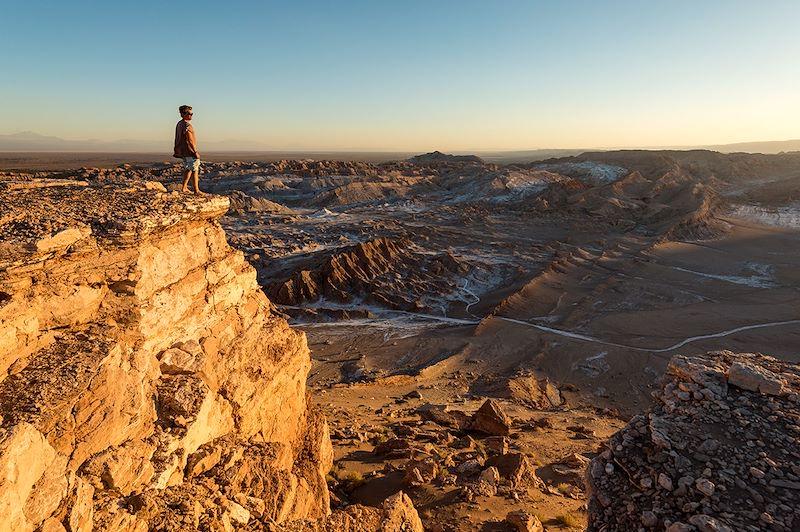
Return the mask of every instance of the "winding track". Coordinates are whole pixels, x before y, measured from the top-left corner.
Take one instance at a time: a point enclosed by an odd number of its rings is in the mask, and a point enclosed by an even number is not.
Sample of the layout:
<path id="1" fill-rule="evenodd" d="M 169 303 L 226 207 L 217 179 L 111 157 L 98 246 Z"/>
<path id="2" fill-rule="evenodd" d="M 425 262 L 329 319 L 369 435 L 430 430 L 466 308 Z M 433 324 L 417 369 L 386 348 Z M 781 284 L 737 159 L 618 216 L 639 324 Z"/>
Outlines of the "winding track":
<path id="1" fill-rule="evenodd" d="M 582 334 L 501 316 L 493 316 L 496 318 L 511 323 L 536 329 L 567 338 L 603 345 L 651 353 L 662 353 L 672 351 L 694 342 L 707 339 L 724 337 L 748 330 L 783 326 L 787 325 L 800 324 L 800 319 L 763 323 L 743 326 L 714 333 L 689 337 L 668 347 L 660 348 L 647 348 L 617 343 Z M 393 311 L 394 314 L 398 314 L 456 325 L 478 325 L 481 320 L 470 320 L 399 311 Z M 327 326 L 369 326 L 369 320 L 347 320 L 338 322 L 323 324 Z M 386 322 L 382 320 L 384 327 Z"/>
<path id="2" fill-rule="evenodd" d="M 497 316 L 498 319 L 522 325 L 536 328 L 543 331 L 570 338 L 605 345 L 645 352 L 656 353 L 668 352 L 679 348 L 696 341 L 713 338 L 718 338 L 728 336 L 742 331 L 763 328 L 780 326 L 794 324 L 800 324 L 800 319 L 765 323 L 743 326 L 715 333 L 690 337 L 683 340 L 671 346 L 664 348 L 645 348 L 610 342 L 589 336 L 544 326 L 501 316 Z"/>

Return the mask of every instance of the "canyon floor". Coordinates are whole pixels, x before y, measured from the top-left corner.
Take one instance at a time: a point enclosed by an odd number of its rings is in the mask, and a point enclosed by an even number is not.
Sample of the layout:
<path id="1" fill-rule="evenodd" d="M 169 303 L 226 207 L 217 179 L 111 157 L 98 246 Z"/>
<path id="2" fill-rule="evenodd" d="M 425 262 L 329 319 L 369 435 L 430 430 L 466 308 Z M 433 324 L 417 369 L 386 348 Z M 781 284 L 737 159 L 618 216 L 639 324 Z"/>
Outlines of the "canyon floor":
<path id="1" fill-rule="evenodd" d="M 308 385 L 330 424 L 336 462 L 329 478 L 334 506 L 356 503 L 375 505 L 401 489 L 410 495 L 428 531 L 515 530 L 505 517 L 518 509 L 536 514 L 547 530 L 577 529 L 586 526 L 585 464 L 604 450 L 604 442 L 634 415 L 646 409 L 671 357 L 719 349 L 767 353 L 791 363 L 800 361 L 800 154 L 766 155 L 695 152 L 608 152 L 516 165 L 490 164 L 475 158 L 434 154 L 388 163 L 326 161 L 214 162 L 205 164 L 200 184 L 210 193 L 230 196 L 232 208 L 222 220 L 228 239 L 258 271 L 260 284 L 279 312 L 307 334 L 313 361 Z M 50 160 L 47 175 L 95 181 L 157 180 L 173 191 L 180 187 L 178 165 L 157 163 L 53 172 Z M 491 397 L 511 419 L 508 435 L 484 433 L 463 422 Z M 495 463 L 503 479 L 484 490 L 478 477 Z M 522 456 L 527 465 L 499 463 L 497 455 Z"/>

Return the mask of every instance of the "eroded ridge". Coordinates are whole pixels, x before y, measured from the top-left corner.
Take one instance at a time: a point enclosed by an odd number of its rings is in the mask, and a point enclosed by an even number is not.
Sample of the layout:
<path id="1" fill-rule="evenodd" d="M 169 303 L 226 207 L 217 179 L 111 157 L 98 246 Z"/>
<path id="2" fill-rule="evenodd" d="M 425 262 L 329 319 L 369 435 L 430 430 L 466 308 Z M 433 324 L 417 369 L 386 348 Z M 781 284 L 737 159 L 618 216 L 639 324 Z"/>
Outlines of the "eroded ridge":
<path id="1" fill-rule="evenodd" d="M 229 208 L 227 197 L 169 194 L 159 183 L 93 184 L 75 180 L 4 181 L 0 200 L 0 506 L 0 530 L 28 531 L 39 530 L 225 530 L 251 521 L 274 522 L 322 518 L 330 512 L 325 476 L 332 463 L 327 423 L 308 403 L 305 383 L 311 363 L 305 337 L 272 312 L 272 305 L 256 283 L 256 273 L 239 252 L 229 247 L 217 219 Z"/>
<path id="2" fill-rule="evenodd" d="M 763 355 L 717 351 L 696 357 L 675 356 L 669 364 L 662 391 L 656 395 L 658 402 L 648 413 L 634 417 L 625 428 L 611 438 L 606 451 L 592 461 L 588 476 L 591 489 L 589 530 L 623 531 L 642 529 L 689 531 L 797 530 L 800 525 L 800 448 L 797 444 L 800 429 L 800 367 Z"/>

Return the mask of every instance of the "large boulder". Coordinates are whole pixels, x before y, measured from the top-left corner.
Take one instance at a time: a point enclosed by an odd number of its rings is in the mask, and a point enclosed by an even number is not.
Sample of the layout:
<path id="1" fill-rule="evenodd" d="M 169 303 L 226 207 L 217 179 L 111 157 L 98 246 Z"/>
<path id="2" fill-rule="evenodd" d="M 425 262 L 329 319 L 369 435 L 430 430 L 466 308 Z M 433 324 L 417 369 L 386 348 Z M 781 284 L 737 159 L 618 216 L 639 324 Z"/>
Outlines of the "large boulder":
<path id="1" fill-rule="evenodd" d="M 401 491 L 387 498 L 383 503 L 383 518 L 381 524 L 381 532 L 424 532 L 424 528 L 417 512 L 411 500 L 406 494 Z"/>
<path id="2" fill-rule="evenodd" d="M 469 423 L 468 428 L 472 430 L 495 436 L 506 436 L 510 435 L 512 422 L 509 416 L 505 413 L 497 402 L 492 399 L 488 399 L 484 403 L 475 413 Z"/>

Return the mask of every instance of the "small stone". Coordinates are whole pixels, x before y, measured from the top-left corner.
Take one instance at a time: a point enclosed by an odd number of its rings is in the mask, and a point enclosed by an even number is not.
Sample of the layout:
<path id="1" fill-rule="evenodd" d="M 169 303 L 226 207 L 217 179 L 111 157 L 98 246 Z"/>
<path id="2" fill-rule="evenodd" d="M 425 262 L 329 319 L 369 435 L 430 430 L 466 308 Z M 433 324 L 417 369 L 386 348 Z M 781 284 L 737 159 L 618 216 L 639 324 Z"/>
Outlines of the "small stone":
<path id="1" fill-rule="evenodd" d="M 658 519 L 655 513 L 651 511 L 643 511 L 641 518 L 642 525 L 648 528 L 654 528 L 658 523 Z"/>
<path id="2" fill-rule="evenodd" d="M 673 483 L 670 477 L 663 473 L 659 473 L 658 480 L 658 484 L 664 489 L 668 491 L 672 491 L 673 487 Z"/>
<path id="3" fill-rule="evenodd" d="M 704 478 L 701 478 L 696 481 L 695 486 L 698 491 L 709 497 L 713 495 L 715 490 L 715 487 L 714 483 Z"/>
<path id="4" fill-rule="evenodd" d="M 486 469 L 481 473 L 479 477 L 479 481 L 485 482 L 495 487 L 499 482 L 500 476 L 499 472 L 497 468 L 492 466 Z"/>
<path id="5" fill-rule="evenodd" d="M 54 518 L 49 518 L 37 529 L 41 532 L 67 532 L 61 522 Z"/>
<path id="6" fill-rule="evenodd" d="M 543 532 L 544 528 L 539 519 L 535 516 L 523 510 L 519 510 L 508 513 L 506 517 L 506 522 L 510 524 L 518 532 Z"/>
<path id="7" fill-rule="evenodd" d="M 250 519 L 250 512 L 246 509 L 237 503 L 232 501 L 226 501 L 223 505 L 231 520 L 232 521 L 241 525 L 246 525 Z"/>
<path id="8" fill-rule="evenodd" d="M 498 403 L 492 399 L 488 399 L 474 414 L 469 423 L 469 429 L 496 436 L 508 436 L 510 432 L 512 421 L 502 409 Z"/>
<path id="9" fill-rule="evenodd" d="M 681 522 L 673 522 L 667 529 L 666 527 L 666 532 L 689 532 L 693 529 L 691 526 Z"/>
<path id="10" fill-rule="evenodd" d="M 733 532 L 733 530 L 728 526 L 722 523 L 713 517 L 703 514 L 698 514 L 692 516 L 689 520 L 690 524 L 696 526 L 700 532 Z"/>
<path id="11" fill-rule="evenodd" d="M 771 395 L 778 395 L 782 392 L 784 385 L 784 380 L 777 375 L 762 367 L 757 367 L 747 363 L 737 361 L 732 364 L 728 371 L 728 382 L 733 385 L 746 390 L 759 392 Z"/>
<path id="12" fill-rule="evenodd" d="M 509 442 L 508 438 L 504 437 L 495 437 L 488 437 L 483 440 L 483 443 L 488 454 L 499 454 L 501 455 L 509 453 Z"/>
<path id="13" fill-rule="evenodd" d="M 470 459 L 462 463 L 456 467 L 456 472 L 463 474 L 473 474 L 477 473 L 481 470 L 482 464 L 478 460 L 474 459 Z"/>

